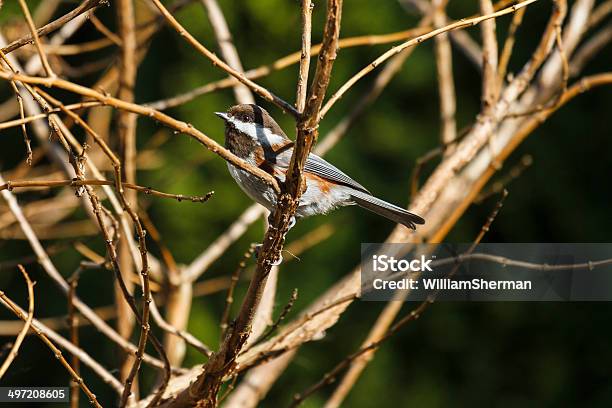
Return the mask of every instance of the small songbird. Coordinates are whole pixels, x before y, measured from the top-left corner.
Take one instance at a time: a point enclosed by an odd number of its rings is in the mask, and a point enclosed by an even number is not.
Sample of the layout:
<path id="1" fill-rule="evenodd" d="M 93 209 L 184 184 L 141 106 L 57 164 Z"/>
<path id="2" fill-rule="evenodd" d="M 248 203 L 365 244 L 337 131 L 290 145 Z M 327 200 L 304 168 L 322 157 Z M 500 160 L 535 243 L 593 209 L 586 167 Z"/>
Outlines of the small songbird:
<path id="1" fill-rule="evenodd" d="M 304 178 L 306 182 L 306 189 L 300 198 L 300 202 L 295 214 L 297 218 L 326 213 L 338 207 L 357 204 L 361 207 L 412 229 L 416 229 L 416 224 L 424 224 L 424 219 L 406 210 L 375 197 L 364 187 L 337 168 L 312 152 L 307 159 L 304 170 Z M 237 156 L 267 172 L 283 183 L 293 151 L 294 144 L 265 109 L 253 104 L 242 104 L 231 107 L 226 113 L 216 112 L 225 122 L 225 147 Z M 251 198 L 271 211 L 275 208 L 277 196 L 274 190 L 262 180 L 228 162 L 229 172 L 244 192 Z"/>

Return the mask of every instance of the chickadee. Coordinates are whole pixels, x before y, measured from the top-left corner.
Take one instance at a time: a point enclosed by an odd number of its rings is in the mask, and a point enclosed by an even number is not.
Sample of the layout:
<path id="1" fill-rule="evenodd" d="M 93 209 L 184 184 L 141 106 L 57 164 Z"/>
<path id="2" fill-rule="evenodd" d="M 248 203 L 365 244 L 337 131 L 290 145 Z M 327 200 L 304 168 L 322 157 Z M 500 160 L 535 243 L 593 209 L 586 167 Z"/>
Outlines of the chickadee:
<path id="1" fill-rule="evenodd" d="M 295 214 L 297 218 L 326 213 L 338 207 L 357 204 L 361 207 L 414 230 L 417 224 L 424 224 L 424 219 L 401 208 L 373 196 L 367 189 L 334 166 L 311 152 L 306 160 L 304 171 L 304 178 L 306 182 L 306 189 L 300 198 L 300 202 Z M 277 178 L 280 182 L 284 182 L 293 151 L 294 144 L 265 109 L 253 104 L 242 104 L 231 107 L 226 113 L 216 112 L 225 122 L 225 145 L 232 153 L 253 165 L 257 166 Z M 251 198 L 271 211 L 275 208 L 277 196 L 273 188 L 257 177 L 235 166 L 228 162 L 229 172 L 244 192 Z"/>

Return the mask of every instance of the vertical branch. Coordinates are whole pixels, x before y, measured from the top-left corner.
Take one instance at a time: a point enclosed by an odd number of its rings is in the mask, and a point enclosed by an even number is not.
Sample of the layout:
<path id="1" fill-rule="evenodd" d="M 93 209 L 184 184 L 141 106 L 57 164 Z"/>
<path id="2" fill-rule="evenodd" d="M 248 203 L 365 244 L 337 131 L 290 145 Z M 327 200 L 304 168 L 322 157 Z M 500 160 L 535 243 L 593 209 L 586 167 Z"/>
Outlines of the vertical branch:
<path id="1" fill-rule="evenodd" d="M 231 307 L 233 303 L 234 299 L 234 291 L 240 278 L 241 273 L 246 267 L 246 263 L 253 253 L 254 253 L 255 247 L 252 245 L 247 252 L 246 251 L 238 266 L 235 270 L 231 277 L 230 284 L 227 291 L 225 300 L 225 304 L 220 323 L 221 342 L 225 337 L 225 335 L 229 326 L 229 318 L 231 311 Z"/>
<path id="2" fill-rule="evenodd" d="M 239 55 L 233 42 L 231 33 L 217 0 L 201 0 L 206 10 L 217 41 L 219 45 L 219 49 L 224 60 L 230 67 L 241 73 L 244 71 L 240 59 Z M 237 83 L 233 88 L 236 100 L 240 103 L 255 103 L 254 97 L 248 87 L 241 83 Z"/>
<path id="3" fill-rule="evenodd" d="M 323 140 L 317 144 L 315 151 L 318 155 L 323 156 L 338 142 L 361 115 L 378 97 L 403 66 L 406 60 L 412 53 L 415 48 L 407 48 L 399 54 L 393 57 L 382 69 L 371 86 L 356 102 L 346 117 L 330 130 Z M 291 361 L 297 350 L 290 350 L 266 363 L 257 366 L 250 370 L 240 385 L 229 397 L 225 404 L 228 407 L 256 407 Z M 419 22 L 419 27 L 426 27 L 429 23 L 429 17 L 425 17 Z"/>
<path id="4" fill-rule="evenodd" d="M 446 155 L 452 153 L 453 147 L 451 144 L 456 138 L 456 123 L 455 119 L 456 107 L 455 87 L 454 86 L 452 53 L 448 33 L 442 33 L 434 38 L 435 42 L 434 48 L 435 54 L 438 82 L 440 106 L 440 117 L 442 122 L 441 137 L 442 145 L 447 147 L 445 151 Z M 433 20 L 435 28 L 440 28 L 446 24 L 445 8 L 447 0 L 433 0 L 432 5 Z"/>
<path id="5" fill-rule="evenodd" d="M 288 170 L 285 185 L 286 191 L 297 200 L 303 187 L 303 177 L 302 172 L 308 155 L 318 136 L 319 115 L 331 76 L 331 71 L 337 55 L 341 15 L 342 0 L 328 0 L 327 7 L 327 18 L 319 58 L 311 87 L 304 110 L 301 114 L 297 124 L 297 137 L 295 143 L 294 150 Z M 297 202 L 293 203 L 297 207 Z"/>
<path id="6" fill-rule="evenodd" d="M 302 32 L 301 49 L 296 97 L 296 107 L 299 113 L 303 113 L 306 103 L 306 97 L 310 64 L 311 50 L 312 13 L 314 6 L 311 0 L 302 0 L 301 20 L 302 24 Z"/>
<path id="7" fill-rule="evenodd" d="M 118 97 L 129 102 L 134 102 L 134 89 L 136 77 L 136 44 L 134 7 L 133 0 L 118 0 L 116 5 L 119 36 L 121 40 L 119 66 L 119 80 Z M 136 132 L 137 116 L 132 113 L 119 110 L 117 114 L 117 123 L 123 172 L 120 176 L 126 182 L 136 184 Z M 126 338 L 131 337 L 135 319 L 118 283 L 115 284 L 115 300 L 117 311 L 117 329 L 122 336 Z M 133 292 L 134 284 L 128 278 L 134 268 L 127 236 L 121 235 L 119 243 L 119 261 L 120 269 L 129 292 Z M 126 355 L 121 368 L 121 379 L 127 380 L 132 367 L 137 363 L 132 355 Z M 125 198 L 137 210 L 137 196 L 134 191 L 125 192 Z M 135 395 L 139 394 L 137 381 L 135 385 Z M 123 195 L 124 191 L 118 190 L 117 195 Z M 126 381 L 126 384 L 131 384 L 131 381 Z"/>
<path id="8" fill-rule="evenodd" d="M 39 37 L 31 15 L 28 7 L 25 0 L 19 0 L 19 3 L 26 20 L 39 55 L 42 64 L 46 74 L 49 78 L 55 76 L 49 64 L 45 53 L 40 42 L 40 38 Z"/>
<path id="9" fill-rule="evenodd" d="M 487 110 L 493 106 L 497 100 L 499 95 L 499 89 L 497 76 L 498 58 L 498 46 L 496 36 L 496 19 L 488 19 L 483 22 L 481 27 L 483 43 L 483 76 L 482 99 L 483 105 Z M 494 10 L 491 0 L 480 0 L 480 10 L 482 15 L 492 14 Z"/>
<path id="10" fill-rule="evenodd" d="M 68 319 L 67 319 L 70 335 L 70 340 L 74 345 L 78 347 L 79 343 L 78 322 L 78 318 L 75 313 L 74 299 L 76 294 L 76 290 L 78 283 L 79 275 L 81 268 L 79 267 L 75 273 L 70 279 L 69 282 L 70 286 L 68 296 Z M 79 398 L 78 385 L 73 379 L 70 384 L 70 404 L 71 408 L 78 408 L 79 404 Z M 80 375 L 80 361 L 77 354 L 73 354 L 71 364 L 77 375 Z"/>

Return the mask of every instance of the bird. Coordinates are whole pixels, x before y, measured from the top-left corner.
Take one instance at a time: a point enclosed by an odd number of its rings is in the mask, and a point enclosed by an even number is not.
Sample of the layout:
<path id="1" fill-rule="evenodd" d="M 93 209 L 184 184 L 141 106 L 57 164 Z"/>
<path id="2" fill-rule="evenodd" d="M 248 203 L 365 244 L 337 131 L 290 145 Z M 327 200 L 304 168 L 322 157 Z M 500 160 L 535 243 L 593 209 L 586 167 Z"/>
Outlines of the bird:
<path id="1" fill-rule="evenodd" d="M 317 155 L 310 153 L 306 161 L 303 174 L 306 188 L 300 198 L 295 217 L 291 219 L 290 228 L 295 224 L 295 218 L 302 218 L 314 215 L 325 214 L 339 207 L 357 205 L 376 214 L 414 230 L 426 222 L 423 218 L 400 207 L 376 197 L 363 186 L 330 163 Z M 293 152 L 294 142 L 288 138 L 282 129 L 265 109 L 255 104 L 241 104 L 230 107 L 226 112 L 215 112 L 225 123 L 225 147 L 236 156 L 265 171 L 277 179 L 280 183 L 284 182 Z M 274 189 L 258 177 L 228 162 L 229 172 L 241 189 L 252 199 L 272 212 L 276 205 L 277 195 Z"/>

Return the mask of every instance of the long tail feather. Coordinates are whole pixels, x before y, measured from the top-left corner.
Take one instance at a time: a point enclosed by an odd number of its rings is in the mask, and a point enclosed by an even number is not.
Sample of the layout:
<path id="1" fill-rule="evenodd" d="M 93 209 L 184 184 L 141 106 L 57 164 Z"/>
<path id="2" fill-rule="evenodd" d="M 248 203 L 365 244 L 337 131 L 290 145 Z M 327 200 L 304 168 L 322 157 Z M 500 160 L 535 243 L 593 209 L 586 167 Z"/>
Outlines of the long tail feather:
<path id="1" fill-rule="evenodd" d="M 416 224 L 420 225 L 426 223 L 423 218 L 395 205 L 389 203 L 363 192 L 355 190 L 351 192 L 351 196 L 354 202 L 361 207 L 395 222 L 402 224 L 411 229 L 416 229 Z"/>

